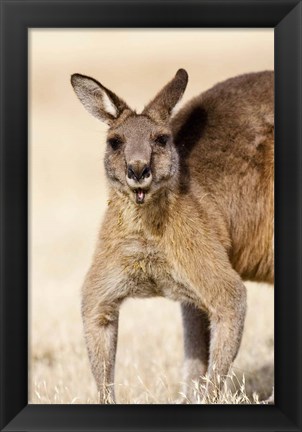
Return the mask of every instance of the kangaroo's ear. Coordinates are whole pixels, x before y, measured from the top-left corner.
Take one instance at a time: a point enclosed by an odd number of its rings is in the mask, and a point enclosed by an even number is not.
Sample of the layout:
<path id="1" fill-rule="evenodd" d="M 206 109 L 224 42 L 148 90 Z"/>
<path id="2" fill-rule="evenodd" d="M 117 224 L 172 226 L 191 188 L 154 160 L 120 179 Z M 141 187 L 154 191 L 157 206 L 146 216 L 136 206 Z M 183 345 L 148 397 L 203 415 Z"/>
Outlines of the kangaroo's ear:
<path id="1" fill-rule="evenodd" d="M 159 121 L 167 122 L 171 115 L 172 110 L 181 98 L 186 88 L 188 81 L 188 76 L 187 72 L 183 69 L 179 69 L 176 74 L 174 78 L 166 85 L 144 109 L 143 114 L 147 114 L 156 120 Z"/>
<path id="2" fill-rule="evenodd" d="M 94 79 L 80 74 L 73 74 L 71 77 L 71 83 L 77 96 L 89 113 L 91 114 L 100 120 L 105 122 L 110 125 L 120 116 L 123 111 L 127 109 L 130 110 L 126 103 L 111 91 Z"/>

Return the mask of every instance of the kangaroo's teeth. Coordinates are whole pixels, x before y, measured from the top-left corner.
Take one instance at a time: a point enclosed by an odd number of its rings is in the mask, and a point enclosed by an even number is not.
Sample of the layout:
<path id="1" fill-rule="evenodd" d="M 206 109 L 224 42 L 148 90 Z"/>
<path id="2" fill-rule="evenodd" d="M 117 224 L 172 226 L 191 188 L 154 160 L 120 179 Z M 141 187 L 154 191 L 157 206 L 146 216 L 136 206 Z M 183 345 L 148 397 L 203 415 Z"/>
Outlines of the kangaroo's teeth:
<path id="1" fill-rule="evenodd" d="M 142 189 L 138 189 L 135 191 L 136 195 L 136 203 L 138 204 L 142 204 L 144 201 L 145 197 L 145 193 Z"/>

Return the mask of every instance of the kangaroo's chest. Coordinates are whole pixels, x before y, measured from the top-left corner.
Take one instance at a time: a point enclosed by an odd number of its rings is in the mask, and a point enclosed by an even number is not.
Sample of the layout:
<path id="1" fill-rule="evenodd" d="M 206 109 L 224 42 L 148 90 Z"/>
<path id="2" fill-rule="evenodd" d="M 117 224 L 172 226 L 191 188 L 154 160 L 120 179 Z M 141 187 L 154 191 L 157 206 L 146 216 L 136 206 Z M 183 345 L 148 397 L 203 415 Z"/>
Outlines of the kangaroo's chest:
<path id="1" fill-rule="evenodd" d="M 134 237 L 125 239 L 121 247 L 122 265 L 127 279 L 131 288 L 129 294 L 134 297 L 141 297 L 164 296 L 176 300 L 181 300 L 187 297 L 187 289 L 183 286 L 176 276 L 175 266 L 167 258 L 164 250 L 161 249 L 156 241 L 143 238 L 138 238 Z"/>

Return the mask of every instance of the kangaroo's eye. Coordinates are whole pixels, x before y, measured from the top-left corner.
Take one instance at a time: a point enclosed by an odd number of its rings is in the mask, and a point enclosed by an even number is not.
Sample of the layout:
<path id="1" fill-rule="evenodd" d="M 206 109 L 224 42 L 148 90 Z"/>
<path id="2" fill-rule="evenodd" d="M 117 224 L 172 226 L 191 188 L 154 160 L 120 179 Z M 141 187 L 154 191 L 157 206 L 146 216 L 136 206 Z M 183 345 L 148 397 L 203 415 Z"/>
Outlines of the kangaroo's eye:
<path id="1" fill-rule="evenodd" d="M 158 145 L 164 146 L 166 145 L 170 137 L 169 135 L 165 134 L 161 134 L 157 136 L 156 135 L 155 142 L 155 143 L 160 144 Z"/>
<path id="2" fill-rule="evenodd" d="M 113 136 L 115 137 L 108 138 L 107 142 L 111 147 L 113 150 L 117 150 L 121 145 L 123 142 L 122 138 L 118 136 Z"/>

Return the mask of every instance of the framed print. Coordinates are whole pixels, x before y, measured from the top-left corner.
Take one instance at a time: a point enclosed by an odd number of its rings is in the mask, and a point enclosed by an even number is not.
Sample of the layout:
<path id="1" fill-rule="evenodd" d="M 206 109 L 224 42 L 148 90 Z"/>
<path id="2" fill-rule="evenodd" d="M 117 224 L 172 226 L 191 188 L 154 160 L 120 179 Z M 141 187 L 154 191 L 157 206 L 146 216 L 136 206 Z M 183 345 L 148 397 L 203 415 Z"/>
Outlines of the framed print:
<path id="1" fill-rule="evenodd" d="M 301 289 L 301 1 L 208 1 L 170 2 L 44 0 L 40 2 L 1 0 L 1 430 L 7 431 L 22 430 L 266 430 L 299 431 L 301 427 Z"/>

